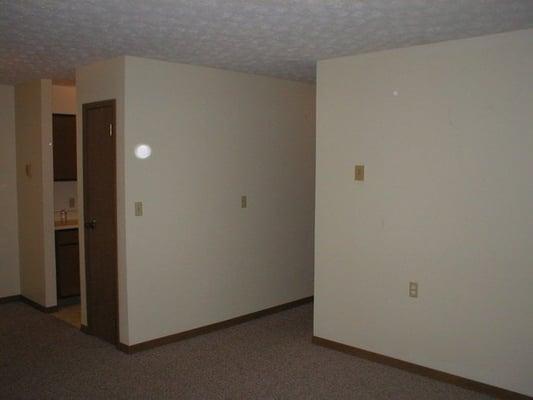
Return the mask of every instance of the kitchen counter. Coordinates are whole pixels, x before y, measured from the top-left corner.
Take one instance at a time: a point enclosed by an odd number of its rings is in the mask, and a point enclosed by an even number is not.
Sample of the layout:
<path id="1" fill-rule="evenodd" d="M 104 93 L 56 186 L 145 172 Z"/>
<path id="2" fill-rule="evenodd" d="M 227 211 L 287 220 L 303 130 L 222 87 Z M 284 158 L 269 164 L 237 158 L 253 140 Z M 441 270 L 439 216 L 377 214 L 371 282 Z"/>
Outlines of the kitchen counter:
<path id="1" fill-rule="evenodd" d="M 78 228 L 78 221 L 76 220 L 68 220 L 65 222 L 57 221 L 56 219 L 55 224 L 55 230 L 59 230 L 76 229 Z"/>

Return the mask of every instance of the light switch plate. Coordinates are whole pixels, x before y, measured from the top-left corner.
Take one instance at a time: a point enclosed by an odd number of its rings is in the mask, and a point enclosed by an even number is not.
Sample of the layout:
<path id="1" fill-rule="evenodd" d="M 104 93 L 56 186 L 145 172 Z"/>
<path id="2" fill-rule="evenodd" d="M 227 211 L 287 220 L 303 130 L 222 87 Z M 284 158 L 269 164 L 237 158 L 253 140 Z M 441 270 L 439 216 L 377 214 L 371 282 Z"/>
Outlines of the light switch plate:
<path id="1" fill-rule="evenodd" d="M 135 216 L 142 216 L 143 214 L 143 203 L 141 202 L 135 202 Z"/>
<path id="2" fill-rule="evenodd" d="M 245 195 L 241 196 L 241 208 L 247 208 L 247 197 L 248 196 Z"/>
<path id="3" fill-rule="evenodd" d="M 355 181 L 364 181 L 364 165 L 356 165 L 355 168 L 354 175 Z"/>
<path id="4" fill-rule="evenodd" d="M 416 282 L 409 282 L 409 296 L 413 298 L 417 298 L 418 296 L 418 283 Z"/>

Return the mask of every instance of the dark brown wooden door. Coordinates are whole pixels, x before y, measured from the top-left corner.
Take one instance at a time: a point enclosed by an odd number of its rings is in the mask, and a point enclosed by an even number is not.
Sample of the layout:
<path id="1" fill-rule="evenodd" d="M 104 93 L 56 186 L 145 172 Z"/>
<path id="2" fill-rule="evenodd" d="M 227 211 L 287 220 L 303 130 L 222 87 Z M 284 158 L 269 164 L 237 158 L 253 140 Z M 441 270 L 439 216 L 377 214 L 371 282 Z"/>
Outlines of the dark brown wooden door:
<path id="1" fill-rule="evenodd" d="M 54 177 L 54 181 L 73 181 L 77 179 L 76 150 L 76 119 L 75 115 L 59 114 L 53 114 L 53 155 Z"/>
<path id="2" fill-rule="evenodd" d="M 86 284 L 87 294 L 87 314 L 88 332 L 109 342 L 118 343 L 117 247 L 116 198 L 116 150 L 115 127 L 115 100 L 108 100 L 103 102 L 84 104 L 83 109 L 83 136 L 84 178 L 83 185 L 84 201 Z"/>

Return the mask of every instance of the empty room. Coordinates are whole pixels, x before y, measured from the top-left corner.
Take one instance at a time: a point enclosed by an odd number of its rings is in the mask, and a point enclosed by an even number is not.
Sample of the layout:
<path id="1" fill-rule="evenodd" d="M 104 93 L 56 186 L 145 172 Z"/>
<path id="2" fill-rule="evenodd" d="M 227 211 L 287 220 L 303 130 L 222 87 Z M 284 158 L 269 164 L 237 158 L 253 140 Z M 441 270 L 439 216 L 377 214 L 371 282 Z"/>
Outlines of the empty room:
<path id="1" fill-rule="evenodd" d="M 533 399 L 533 2 L 529 0 L 363 0 L 341 1 L 299 0 L 115 0 L 0 0 L 0 399 L 517 399 Z"/>

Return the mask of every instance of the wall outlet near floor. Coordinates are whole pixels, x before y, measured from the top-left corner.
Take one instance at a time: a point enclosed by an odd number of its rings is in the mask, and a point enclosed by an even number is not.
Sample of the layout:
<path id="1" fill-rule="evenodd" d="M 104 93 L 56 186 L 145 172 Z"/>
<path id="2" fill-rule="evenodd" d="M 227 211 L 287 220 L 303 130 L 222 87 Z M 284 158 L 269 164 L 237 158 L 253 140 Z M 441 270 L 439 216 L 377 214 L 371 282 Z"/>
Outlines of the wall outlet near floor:
<path id="1" fill-rule="evenodd" d="M 417 298 L 418 296 L 418 283 L 416 282 L 409 282 L 409 296 L 413 298 Z"/>

